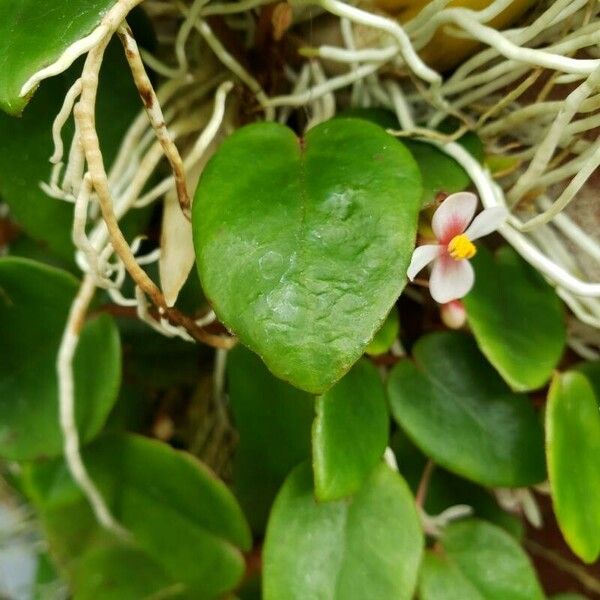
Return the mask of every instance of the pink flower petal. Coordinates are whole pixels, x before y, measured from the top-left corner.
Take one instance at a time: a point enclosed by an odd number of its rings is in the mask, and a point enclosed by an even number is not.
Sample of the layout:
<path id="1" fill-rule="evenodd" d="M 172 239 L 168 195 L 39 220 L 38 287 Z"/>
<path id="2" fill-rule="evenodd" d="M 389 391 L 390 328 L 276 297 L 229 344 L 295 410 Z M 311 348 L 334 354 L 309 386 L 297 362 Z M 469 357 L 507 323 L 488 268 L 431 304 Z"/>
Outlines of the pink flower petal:
<path id="1" fill-rule="evenodd" d="M 463 297 L 469 292 L 473 285 L 474 281 L 474 271 L 472 266 L 468 260 L 455 260 L 447 255 L 441 255 L 434 263 L 429 282 L 429 287 L 431 295 L 436 302 L 443 304 Z"/>
<path id="2" fill-rule="evenodd" d="M 446 244 L 454 237 L 464 232 L 474 215 L 476 210 L 478 200 L 475 194 L 468 192 L 460 192 L 448 196 L 442 203 L 433 215 L 432 224 L 432 228 L 436 237 L 441 244 Z"/>
<path id="3" fill-rule="evenodd" d="M 440 245 L 423 245 L 416 248 L 413 253 L 409 267 L 407 272 L 408 278 L 412 281 L 419 272 L 427 265 L 434 260 L 440 255 L 441 249 Z"/>
<path id="4" fill-rule="evenodd" d="M 465 235 L 472 241 L 482 237 L 498 229 L 506 219 L 508 215 L 508 211 L 503 207 L 498 206 L 485 209 L 478 215 L 474 219 L 471 224 L 465 232 Z"/>

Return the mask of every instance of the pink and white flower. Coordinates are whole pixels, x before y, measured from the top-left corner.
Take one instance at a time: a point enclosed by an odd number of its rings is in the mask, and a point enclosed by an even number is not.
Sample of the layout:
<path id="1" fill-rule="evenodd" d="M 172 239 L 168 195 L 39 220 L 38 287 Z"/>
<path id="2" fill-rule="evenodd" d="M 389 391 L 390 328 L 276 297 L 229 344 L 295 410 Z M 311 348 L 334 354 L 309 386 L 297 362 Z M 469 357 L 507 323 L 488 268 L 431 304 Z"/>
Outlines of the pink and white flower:
<path id="1" fill-rule="evenodd" d="M 424 267 L 433 262 L 429 285 L 431 295 L 435 301 L 441 304 L 464 297 L 471 289 L 474 283 L 474 269 L 468 260 L 476 254 L 476 246 L 471 242 L 493 232 L 503 223 L 507 216 L 507 211 L 502 206 L 485 209 L 473 219 L 477 206 L 478 200 L 475 194 L 467 192 L 460 192 L 448 196 L 434 213 L 432 221 L 432 230 L 437 240 L 437 244 L 428 244 L 417 247 L 414 252 L 407 273 L 411 282 Z"/>

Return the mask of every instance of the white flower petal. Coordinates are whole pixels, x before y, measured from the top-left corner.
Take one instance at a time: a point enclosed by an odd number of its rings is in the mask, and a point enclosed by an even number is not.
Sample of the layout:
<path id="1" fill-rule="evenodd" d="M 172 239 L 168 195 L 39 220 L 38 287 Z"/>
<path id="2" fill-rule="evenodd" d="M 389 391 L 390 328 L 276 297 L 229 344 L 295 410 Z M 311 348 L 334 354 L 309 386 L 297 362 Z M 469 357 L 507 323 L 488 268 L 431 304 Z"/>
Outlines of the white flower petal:
<path id="1" fill-rule="evenodd" d="M 503 207 L 498 206 L 485 209 L 478 215 L 474 219 L 471 224 L 465 232 L 465 235 L 472 241 L 489 234 L 498 229 L 506 219 L 508 215 L 508 211 Z"/>
<path id="2" fill-rule="evenodd" d="M 412 281 L 419 272 L 427 265 L 438 257 L 441 249 L 439 245 L 423 245 L 416 248 L 413 253 L 410 264 L 407 271 L 408 278 Z"/>
<path id="3" fill-rule="evenodd" d="M 475 194 L 468 192 L 460 192 L 451 195 L 446 198 L 435 212 L 432 219 L 432 228 L 436 237 L 442 244 L 446 244 L 455 236 L 464 232 L 474 215 L 477 207 L 478 198 Z"/>
<path id="4" fill-rule="evenodd" d="M 443 304 L 463 297 L 469 292 L 473 285 L 474 281 L 474 271 L 472 266 L 468 260 L 455 260 L 447 256 L 440 256 L 434 263 L 429 282 L 429 288 L 431 295 L 436 302 Z"/>

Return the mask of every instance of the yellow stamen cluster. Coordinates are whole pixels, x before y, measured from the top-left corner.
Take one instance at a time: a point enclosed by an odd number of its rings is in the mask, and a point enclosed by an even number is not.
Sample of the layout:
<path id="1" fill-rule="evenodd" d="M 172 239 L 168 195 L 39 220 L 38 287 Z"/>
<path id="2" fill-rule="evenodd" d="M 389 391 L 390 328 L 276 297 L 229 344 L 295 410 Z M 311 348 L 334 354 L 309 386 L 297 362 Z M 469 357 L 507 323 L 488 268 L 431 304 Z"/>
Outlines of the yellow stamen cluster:
<path id="1" fill-rule="evenodd" d="M 453 237 L 448 246 L 448 252 L 453 259 L 457 260 L 470 259 L 476 254 L 477 250 L 475 246 L 464 233 Z"/>

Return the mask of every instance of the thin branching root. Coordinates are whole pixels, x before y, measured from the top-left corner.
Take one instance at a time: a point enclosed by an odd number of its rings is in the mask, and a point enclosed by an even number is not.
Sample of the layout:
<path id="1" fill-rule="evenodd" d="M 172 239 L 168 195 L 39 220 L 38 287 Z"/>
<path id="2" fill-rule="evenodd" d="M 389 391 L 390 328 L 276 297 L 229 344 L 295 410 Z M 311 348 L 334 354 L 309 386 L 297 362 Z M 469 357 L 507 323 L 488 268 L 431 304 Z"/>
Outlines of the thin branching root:
<path id="1" fill-rule="evenodd" d="M 116 304 L 136 307 L 139 317 L 159 333 L 212 345 L 222 355 L 234 342 L 233 338 L 208 333 L 204 328 L 216 318 L 211 311 L 202 320 L 183 314 L 172 306 L 191 266 L 190 190 L 219 140 L 245 121 L 257 118 L 287 123 L 295 112 L 296 122 L 311 126 L 350 106 L 382 106 L 394 111 L 402 128 L 396 135 L 413 137 L 438 147 L 465 167 L 486 207 L 501 205 L 510 209 L 511 216 L 499 233 L 552 284 L 571 309 L 569 346 L 586 358 L 598 356 L 600 317 L 600 244 L 589 225 L 591 211 L 579 201 L 591 194 L 589 180 L 600 164 L 600 143 L 593 134 L 600 125 L 599 3 L 589 0 L 542 0 L 516 27 L 499 32 L 488 24 L 510 4 L 510 0 L 495 0 L 481 11 L 449 6 L 451 0 L 432 0 L 411 20 L 403 24 L 378 10 L 372 1 L 291 0 L 265 20 L 270 0 L 209 1 L 147 0 L 141 5 L 156 25 L 160 47 L 155 55 L 139 49 L 125 18 L 142 0 L 119 0 L 93 33 L 67 50 L 58 62 L 35 75 L 22 90 L 26 94 L 44 78 L 65 69 L 81 54 L 87 54 L 82 74 L 68 92 L 53 127 L 54 150 L 50 180 L 42 186 L 50 196 L 74 203 L 73 238 L 84 280 L 67 325 L 58 363 L 65 454 L 74 477 L 88 497 L 101 523 L 120 532 L 79 458 L 77 432 L 74 425 L 72 359 L 79 331 L 95 288 L 105 289 Z M 94 120 L 99 74 L 106 48 L 114 33 L 119 36 L 144 107 L 124 135 L 118 155 L 107 172 Z M 164 199 L 176 198 L 184 221 L 171 214 L 169 227 L 164 225 L 161 248 L 141 256 L 139 239 L 128 242 L 118 223 L 126 213 Z M 421 57 L 441 26 L 447 35 L 479 41 L 480 47 L 451 73 L 444 76 Z M 144 265 L 162 258 L 163 263 L 180 259 L 182 266 L 164 291 L 145 273 Z M 456 142 L 458 135 L 473 129 L 485 143 L 487 159 L 483 166 Z M 269 38 L 275 60 L 259 66 L 245 62 L 244 51 Z M 66 155 L 61 130 L 72 114 L 76 126 Z M 184 231 L 188 250 L 173 252 L 168 239 Z M 453 135 L 440 134 L 437 127 L 450 116 L 459 122 Z M 134 298 L 125 297 L 121 289 L 128 274 L 135 284 Z M 157 183 L 154 176 L 164 160 L 171 174 Z M 153 70 L 162 83 L 155 91 L 146 69 Z M 240 43 L 236 49 L 228 41 L 232 36 Z"/>

